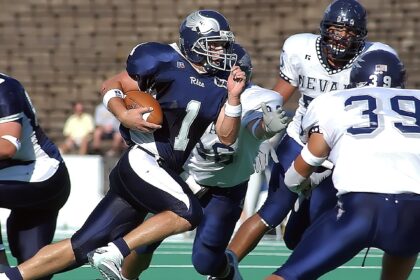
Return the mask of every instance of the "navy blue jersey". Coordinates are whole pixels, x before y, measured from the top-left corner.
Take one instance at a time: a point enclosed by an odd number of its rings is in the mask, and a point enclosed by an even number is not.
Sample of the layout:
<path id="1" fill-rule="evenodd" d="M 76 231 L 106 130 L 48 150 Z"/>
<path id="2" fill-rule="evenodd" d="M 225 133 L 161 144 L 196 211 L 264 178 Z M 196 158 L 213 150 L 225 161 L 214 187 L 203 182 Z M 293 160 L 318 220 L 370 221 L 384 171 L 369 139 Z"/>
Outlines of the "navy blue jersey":
<path id="1" fill-rule="evenodd" d="M 126 70 L 130 76 L 138 82 L 140 90 L 153 93 L 160 104 L 164 115 L 163 127 L 154 132 L 153 138 L 137 131 L 130 131 L 131 140 L 152 152 L 156 152 L 172 170 L 180 171 L 191 150 L 198 141 L 210 123 L 216 120 L 221 108 L 225 101 L 227 96 L 226 82 L 214 76 L 199 73 L 180 52 L 175 44 L 170 45 L 157 43 L 146 43 L 137 45 L 128 57 Z"/>
<path id="2" fill-rule="evenodd" d="M 22 132 L 20 140 L 21 146 L 12 159 L 0 160 L 0 169 L 18 165 L 26 165 L 34 162 L 40 159 L 45 159 L 48 163 L 48 159 L 52 159 L 56 162 L 61 162 L 62 158 L 57 148 L 44 133 L 38 124 L 35 110 L 28 95 L 22 85 L 17 80 L 0 73 L 0 123 L 11 122 L 19 122 L 22 126 Z M 0 173 L 0 180 L 4 179 Z"/>

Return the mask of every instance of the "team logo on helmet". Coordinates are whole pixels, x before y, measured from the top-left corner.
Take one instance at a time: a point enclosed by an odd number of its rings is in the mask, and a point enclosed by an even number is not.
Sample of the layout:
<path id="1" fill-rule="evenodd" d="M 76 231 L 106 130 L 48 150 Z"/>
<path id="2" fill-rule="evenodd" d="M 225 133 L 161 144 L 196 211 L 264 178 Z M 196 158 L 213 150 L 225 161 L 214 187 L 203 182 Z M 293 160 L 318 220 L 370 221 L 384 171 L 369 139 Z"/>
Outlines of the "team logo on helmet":
<path id="1" fill-rule="evenodd" d="M 213 32 L 219 32 L 220 30 L 220 26 L 217 20 L 214 19 L 201 16 L 199 12 L 197 11 L 188 16 L 186 20 L 186 26 L 191 29 L 195 31 L 198 31 L 204 35 Z"/>

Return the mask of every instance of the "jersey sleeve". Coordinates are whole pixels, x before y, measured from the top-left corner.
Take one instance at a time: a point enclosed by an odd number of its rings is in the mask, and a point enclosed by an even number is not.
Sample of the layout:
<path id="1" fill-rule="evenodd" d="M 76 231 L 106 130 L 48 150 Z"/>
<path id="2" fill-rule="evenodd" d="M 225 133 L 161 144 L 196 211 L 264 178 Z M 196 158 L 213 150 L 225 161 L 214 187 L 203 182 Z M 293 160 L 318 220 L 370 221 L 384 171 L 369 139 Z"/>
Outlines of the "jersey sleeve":
<path id="1" fill-rule="evenodd" d="M 284 42 L 282 50 L 280 56 L 280 72 L 279 70 L 280 77 L 289 82 L 292 86 L 297 87 L 298 85 L 298 78 L 299 78 L 296 66 L 297 63 L 296 48 L 299 48 L 299 44 L 301 35 L 295 35 L 290 37 Z"/>
<path id="2" fill-rule="evenodd" d="M 326 95 L 321 95 L 316 98 L 310 103 L 304 116 L 303 116 L 301 124 L 300 139 L 304 144 L 306 144 L 311 133 L 316 132 L 323 133 L 322 125 L 325 114 L 328 113 L 328 108 L 326 103 L 328 102 L 328 98 L 326 98 Z"/>
<path id="3" fill-rule="evenodd" d="M 339 136 L 342 127 L 339 124 L 343 117 L 345 110 L 343 105 L 342 96 L 343 91 L 336 91 L 331 94 L 318 96 L 309 104 L 308 109 L 302 120 L 300 138 L 303 143 L 307 143 L 310 134 L 315 132 L 323 134 L 323 137 L 327 144 L 331 147 L 333 146 Z"/>
<path id="4" fill-rule="evenodd" d="M 20 119 L 23 117 L 24 105 L 24 100 L 22 100 L 22 96 L 25 94 L 21 91 L 24 91 L 23 87 L 19 84 L 10 79 L 3 81 L 0 85 L 0 123 L 15 121 Z"/>
<path id="5" fill-rule="evenodd" d="M 138 82 L 139 88 L 143 91 L 145 91 L 153 85 L 153 79 L 154 77 L 161 67 L 171 60 L 172 54 L 168 50 L 168 45 L 164 45 L 159 43 L 151 42 L 140 44 L 133 48 L 129 55 L 127 59 L 126 68 L 127 73 L 135 80 Z"/>

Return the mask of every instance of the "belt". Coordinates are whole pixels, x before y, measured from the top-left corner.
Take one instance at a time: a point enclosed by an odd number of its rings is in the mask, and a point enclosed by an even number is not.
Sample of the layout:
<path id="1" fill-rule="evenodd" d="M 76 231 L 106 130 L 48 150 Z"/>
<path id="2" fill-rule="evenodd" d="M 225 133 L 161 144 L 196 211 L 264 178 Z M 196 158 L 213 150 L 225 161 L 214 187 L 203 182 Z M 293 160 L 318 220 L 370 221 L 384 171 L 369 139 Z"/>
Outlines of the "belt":
<path id="1" fill-rule="evenodd" d="M 165 163 L 165 160 L 158 155 L 155 154 L 146 149 L 139 145 L 135 145 L 135 147 L 136 147 L 143 151 L 149 155 L 155 158 L 156 161 L 160 167 L 163 167 Z"/>

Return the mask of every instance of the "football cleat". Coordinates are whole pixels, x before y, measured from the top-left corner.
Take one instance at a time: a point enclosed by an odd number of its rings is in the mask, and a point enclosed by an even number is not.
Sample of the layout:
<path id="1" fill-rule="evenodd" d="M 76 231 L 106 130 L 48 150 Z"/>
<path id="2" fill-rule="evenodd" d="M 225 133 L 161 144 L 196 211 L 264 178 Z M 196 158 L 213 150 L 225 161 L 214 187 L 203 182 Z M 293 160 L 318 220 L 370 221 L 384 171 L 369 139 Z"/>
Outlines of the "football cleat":
<path id="1" fill-rule="evenodd" d="M 113 243 L 109 243 L 108 246 L 105 246 L 88 253 L 88 260 L 91 266 L 99 270 L 104 279 L 109 280 L 122 280 L 121 272 L 120 274 L 123 258 L 123 257 L 118 248 Z"/>

